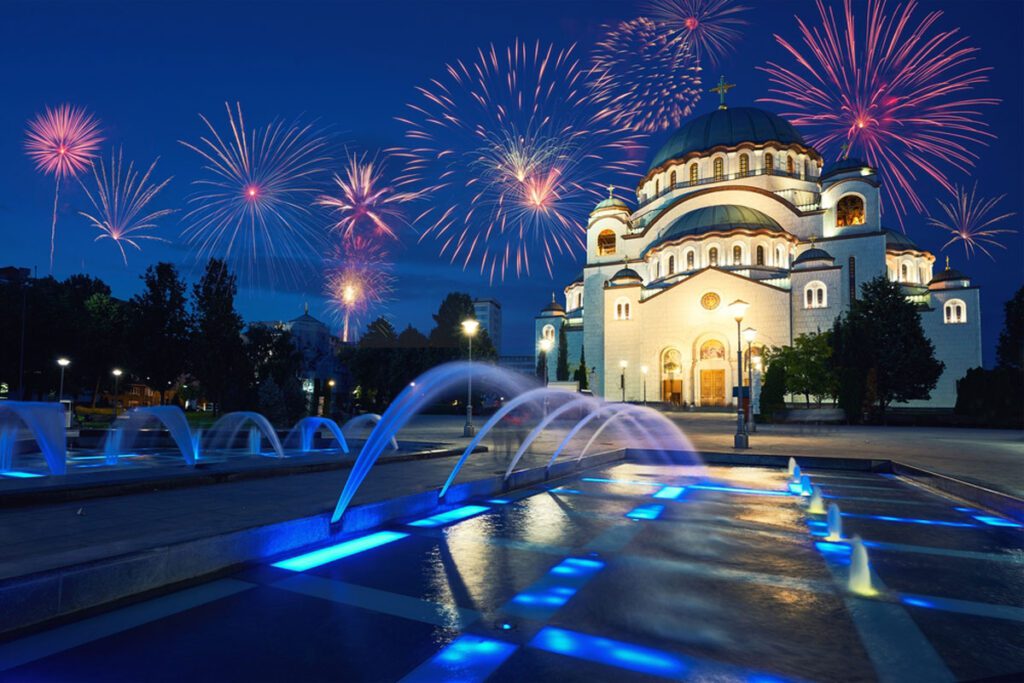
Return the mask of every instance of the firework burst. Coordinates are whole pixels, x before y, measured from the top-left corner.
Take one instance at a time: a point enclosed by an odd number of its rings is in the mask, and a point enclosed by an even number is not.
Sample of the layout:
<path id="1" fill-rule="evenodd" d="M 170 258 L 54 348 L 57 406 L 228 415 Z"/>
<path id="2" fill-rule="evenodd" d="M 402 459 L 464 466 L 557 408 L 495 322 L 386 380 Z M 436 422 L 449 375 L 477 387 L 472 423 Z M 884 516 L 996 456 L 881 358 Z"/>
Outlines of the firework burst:
<path id="1" fill-rule="evenodd" d="M 351 329 L 371 307 L 385 303 L 393 291 L 394 280 L 391 263 L 379 240 L 357 235 L 353 235 L 346 238 L 337 246 L 328 262 L 324 292 L 327 297 L 330 309 L 339 318 L 342 325 L 342 341 L 349 342 Z"/>
<path id="2" fill-rule="evenodd" d="M 83 108 L 63 104 L 52 109 L 48 107 L 28 123 L 25 146 L 28 156 L 35 162 L 37 170 L 55 177 L 55 191 L 51 229 L 50 270 L 52 274 L 54 258 L 58 202 L 62 179 L 76 177 L 88 168 L 91 162 L 98 154 L 100 144 L 103 140 L 98 121 Z"/>
<path id="3" fill-rule="evenodd" d="M 944 217 L 930 216 L 927 223 L 952 235 L 942 248 L 945 249 L 958 242 L 963 245 L 966 257 L 971 258 L 979 250 L 994 260 L 994 257 L 987 247 L 1007 248 L 998 241 L 1000 235 L 1006 235 L 1016 233 L 1014 229 L 995 227 L 1001 222 L 1015 215 L 1015 211 L 996 215 L 996 207 L 1005 195 L 992 198 L 977 198 L 977 183 L 969 192 L 965 187 L 955 187 L 951 200 L 939 202 Z"/>
<path id="4" fill-rule="evenodd" d="M 699 60 L 706 58 L 712 65 L 717 64 L 720 58 L 734 49 L 741 41 L 742 36 L 740 28 L 749 22 L 739 16 L 750 8 L 733 4 L 731 0 L 657 0 L 646 4 L 645 13 L 674 35 L 682 37 L 690 46 Z"/>
<path id="5" fill-rule="evenodd" d="M 635 171 L 644 156 L 639 136 L 614 124 L 614 113 L 597 101 L 575 50 L 516 41 L 506 49 L 480 49 L 474 61 L 449 64 L 443 77 L 432 80 L 409 106 L 410 115 L 398 119 L 406 126 L 407 147 L 390 151 L 405 164 L 396 185 L 405 191 L 429 196 L 433 203 L 417 220 L 423 228 L 420 239 L 435 239 L 442 254 L 466 268 L 474 263 L 492 281 L 514 270 L 517 277 L 530 274 L 532 260 L 539 258 L 549 275 L 558 254 L 570 254 L 583 244 L 584 228 L 577 221 L 603 194 L 607 184 Z"/>
<path id="6" fill-rule="evenodd" d="M 334 229 L 347 239 L 358 233 L 370 234 L 397 240 L 401 229 L 410 226 L 401 206 L 420 198 L 420 193 L 398 191 L 386 182 L 383 164 L 377 158 L 369 158 L 365 155 L 348 155 L 344 175 L 333 175 L 334 194 L 325 194 L 318 197 L 315 203 L 330 210 L 336 219 Z"/>
<path id="7" fill-rule="evenodd" d="M 650 19 L 642 17 L 605 27 L 605 38 L 595 46 L 591 82 L 597 100 L 611 112 L 613 123 L 635 130 L 649 132 L 678 127 L 684 117 L 688 116 L 701 95 L 700 70 L 688 43 L 682 35 L 665 31 Z"/>
<path id="8" fill-rule="evenodd" d="M 149 181 L 158 161 L 154 160 L 145 173 L 140 173 L 130 161 L 126 168 L 123 159 L 123 149 L 111 154 L 109 167 L 101 160 L 92 163 L 92 172 L 95 188 L 91 191 L 83 182 L 82 186 L 93 208 L 93 212 L 79 211 L 80 215 L 88 219 L 94 227 L 102 232 L 94 240 L 111 239 L 118 248 L 127 266 L 126 244 L 141 251 L 140 240 L 167 241 L 155 235 L 145 234 L 157 227 L 156 221 L 175 212 L 173 209 L 149 210 L 149 205 L 171 180 L 170 177 L 159 183 Z"/>
<path id="9" fill-rule="evenodd" d="M 199 115 L 209 132 L 196 143 L 181 141 L 184 146 L 201 156 L 205 176 L 192 182 L 199 189 L 187 200 L 195 206 L 185 216 L 185 237 L 203 259 L 216 256 L 235 261 L 240 271 L 250 279 L 260 280 L 265 264 L 275 261 L 301 268 L 301 264 L 317 263 L 323 242 L 319 228 L 310 209 L 328 161 L 326 138 L 320 135 L 311 124 L 275 122 L 261 128 L 247 129 L 239 103 L 234 110 L 226 103 L 228 130 L 223 136 L 205 116 Z M 273 281 L 276 268 L 267 273 Z"/>
<path id="10" fill-rule="evenodd" d="M 977 160 L 977 148 L 991 136 L 977 108 L 997 104 L 997 99 L 969 97 L 975 86 L 988 82 L 987 69 L 971 67 L 977 49 L 969 46 L 956 28 L 940 32 L 936 25 L 943 13 L 934 10 L 918 18 L 914 0 L 886 12 L 885 1 L 871 0 L 863 4 L 866 16 L 860 21 L 850 0 L 845 0 L 842 27 L 831 9 L 818 0 L 821 25 L 814 27 L 797 18 L 805 53 L 776 34 L 776 40 L 797 62 L 791 68 L 772 62 L 761 69 L 769 74 L 773 96 L 762 100 L 783 105 L 784 115 L 810 134 L 811 143 L 838 158 L 840 144 L 878 168 L 887 179 L 885 196 L 901 221 L 909 206 L 925 211 L 917 190 L 919 174 L 931 177 L 952 192 L 953 186 L 947 177 L 948 165 L 965 172 Z"/>

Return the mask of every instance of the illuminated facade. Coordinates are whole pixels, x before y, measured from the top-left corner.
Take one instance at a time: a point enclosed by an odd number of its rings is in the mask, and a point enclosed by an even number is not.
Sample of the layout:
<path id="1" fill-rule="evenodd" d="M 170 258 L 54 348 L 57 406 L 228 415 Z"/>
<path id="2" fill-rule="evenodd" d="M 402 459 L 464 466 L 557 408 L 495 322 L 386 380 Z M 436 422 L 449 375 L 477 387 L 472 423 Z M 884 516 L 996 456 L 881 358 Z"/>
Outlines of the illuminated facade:
<path id="1" fill-rule="evenodd" d="M 759 369 L 760 348 L 791 344 L 799 334 L 828 330 L 864 282 L 883 274 L 902 285 L 907 297 L 920 306 L 923 327 L 946 368 L 930 400 L 921 405 L 949 407 L 956 403 L 955 381 L 981 362 L 979 292 L 965 275 L 950 269 L 933 272 L 935 258 L 899 232 L 881 226 L 879 202 L 880 181 L 875 168 L 851 157 L 827 166 L 792 125 L 772 113 L 754 108 L 722 108 L 688 122 L 668 140 L 637 187 L 637 209 L 610 195 L 591 211 L 587 232 L 587 259 L 582 273 L 564 289 L 564 303 L 550 302 L 536 319 L 534 339 L 553 338 L 563 329 L 568 336 L 570 367 L 576 368 L 584 346 L 595 393 L 617 399 L 624 381 L 626 400 L 642 400 L 645 382 L 648 400 L 717 407 L 733 403 L 737 350 L 736 324 L 727 307 L 737 298 L 750 304 L 741 327 L 757 330 L 752 352 L 754 372 Z M 744 363 L 751 363 L 743 342 Z M 553 380 L 555 362 L 547 363 Z"/>

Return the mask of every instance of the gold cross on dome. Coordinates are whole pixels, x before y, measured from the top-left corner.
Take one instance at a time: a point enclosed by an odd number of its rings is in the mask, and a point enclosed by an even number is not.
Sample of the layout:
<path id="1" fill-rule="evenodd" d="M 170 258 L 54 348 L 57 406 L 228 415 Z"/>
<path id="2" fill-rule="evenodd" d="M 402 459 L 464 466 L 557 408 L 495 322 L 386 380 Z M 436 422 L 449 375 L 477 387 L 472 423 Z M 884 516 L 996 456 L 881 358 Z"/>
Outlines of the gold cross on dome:
<path id="1" fill-rule="evenodd" d="M 614 191 L 615 187 L 612 183 L 611 184 L 607 186 L 607 188 L 609 192 L 609 199 L 613 199 L 614 197 Z"/>
<path id="2" fill-rule="evenodd" d="M 947 254 L 946 259 L 946 265 L 945 269 L 948 270 L 950 269 L 950 258 Z"/>
<path id="3" fill-rule="evenodd" d="M 849 148 L 849 144 L 845 143 L 841 146 L 841 158 L 844 159 L 848 158 Z"/>
<path id="4" fill-rule="evenodd" d="M 720 79 L 717 85 L 708 91 L 718 93 L 720 97 L 719 109 L 723 110 L 727 108 L 725 101 L 725 96 L 729 90 L 735 87 L 735 84 L 727 83 L 724 76 L 720 76 Z"/>

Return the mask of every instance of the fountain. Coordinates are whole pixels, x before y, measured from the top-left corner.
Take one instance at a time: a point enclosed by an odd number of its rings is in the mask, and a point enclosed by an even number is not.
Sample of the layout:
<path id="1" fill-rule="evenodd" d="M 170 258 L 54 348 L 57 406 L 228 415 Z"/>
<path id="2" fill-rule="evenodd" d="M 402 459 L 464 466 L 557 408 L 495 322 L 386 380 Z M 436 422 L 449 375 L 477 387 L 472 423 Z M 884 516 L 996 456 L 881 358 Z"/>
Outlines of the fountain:
<path id="1" fill-rule="evenodd" d="M 381 421 L 381 415 L 373 413 L 366 413 L 354 417 L 347 421 L 341 428 L 342 433 L 347 429 L 350 434 L 352 429 L 368 425 L 376 426 Z M 396 437 L 393 435 L 391 439 L 391 448 L 396 451 L 400 449 Z"/>
<path id="2" fill-rule="evenodd" d="M 109 433 L 104 446 L 107 465 L 116 465 L 121 454 L 133 448 L 138 434 L 145 425 L 155 421 L 160 423 L 167 430 L 187 465 L 192 468 L 198 458 L 198 439 L 192 433 L 184 412 L 178 406 L 152 406 L 133 409 L 127 413 L 126 421 Z"/>
<path id="3" fill-rule="evenodd" d="M 850 541 L 851 551 L 851 560 L 847 588 L 854 594 L 867 597 L 877 595 L 878 591 L 873 585 L 868 553 L 859 535 L 855 535 Z"/>
<path id="4" fill-rule="evenodd" d="M 842 527 L 841 512 L 839 507 L 836 503 L 832 503 L 828 506 L 827 515 L 827 524 L 828 534 L 826 537 L 826 541 L 837 542 L 843 540 L 842 531 Z"/>
<path id="5" fill-rule="evenodd" d="M 276 457 L 281 458 L 285 457 L 280 441 L 275 430 L 264 416 L 258 413 L 247 411 L 225 413 L 207 432 L 206 451 L 233 448 L 239 432 L 245 427 L 249 427 L 247 446 L 248 452 L 255 455 L 262 455 L 261 446 L 261 438 L 267 438 Z"/>
<path id="6" fill-rule="evenodd" d="M 812 495 L 812 485 L 810 477 L 805 474 L 800 476 L 799 493 L 800 496 L 807 497 Z"/>
<path id="7" fill-rule="evenodd" d="M 303 418 L 296 424 L 288 438 L 289 442 L 293 434 L 298 434 L 301 452 L 306 453 L 311 451 L 315 434 L 321 428 L 327 428 L 344 454 L 349 454 L 349 448 L 341 429 L 334 420 L 324 417 L 312 416 Z"/>
<path id="8" fill-rule="evenodd" d="M 456 362 L 439 366 L 428 371 L 409 384 L 393 401 L 365 442 L 340 495 L 331 522 L 335 523 L 340 520 L 362 482 L 377 460 L 385 445 L 393 440 L 402 427 L 423 407 L 445 392 L 463 388 L 472 374 L 476 386 L 482 380 L 491 382 L 505 395 L 519 394 L 530 385 L 530 381 L 517 373 L 481 363 Z"/>
<path id="9" fill-rule="evenodd" d="M 789 457 L 788 461 L 788 465 L 787 474 L 791 479 L 798 467 L 796 460 L 792 457 Z"/>
<path id="10" fill-rule="evenodd" d="M 23 424 L 29 429 L 41 451 L 51 474 L 66 474 L 66 440 L 65 415 L 63 405 L 56 403 L 1 401 L 0 406 L 0 471 L 10 471 L 13 466 L 13 458 L 19 425 Z"/>
<path id="11" fill-rule="evenodd" d="M 792 468 L 789 473 L 790 477 L 789 482 L 792 484 L 799 484 L 802 476 L 802 472 L 800 466 L 794 463 Z M 793 460 L 791 457 L 791 461 Z"/>
<path id="12" fill-rule="evenodd" d="M 821 492 L 818 486 L 812 486 L 808 509 L 808 514 L 824 514 L 826 513 Z"/>

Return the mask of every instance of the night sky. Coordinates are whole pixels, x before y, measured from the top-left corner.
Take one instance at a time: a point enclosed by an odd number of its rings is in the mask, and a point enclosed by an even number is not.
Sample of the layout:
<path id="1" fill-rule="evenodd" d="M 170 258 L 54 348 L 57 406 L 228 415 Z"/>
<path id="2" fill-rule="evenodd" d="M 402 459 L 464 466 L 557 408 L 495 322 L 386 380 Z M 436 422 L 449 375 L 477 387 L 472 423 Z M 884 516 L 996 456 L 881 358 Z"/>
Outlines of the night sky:
<path id="1" fill-rule="evenodd" d="M 198 112 L 224 126 L 223 102 L 239 100 L 252 123 L 303 115 L 328 128 L 353 149 L 373 151 L 402 143 L 403 126 L 394 120 L 421 84 L 441 73 L 447 61 L 473 57 L 477 47 L 493 42 L 502 48 L 516 38 L 578 45 L 585 55 L 602 34 L 601 25 L 639 15 L 639 3 L 582 1 L 514 2 L 217 2 L 21 3 L 5 0 L 0 13 L 0 264 L 37 268 L 40 275 L 47 273 L 53 179 L 37 173 L 23 151 L 25 122 L 47 105 L 69 102 L 85 106 L 103 122 L 106 156 L 112 144 L 123 145 L 127 156 L 146 163 L 159 155 L 158 177 L 174 176 L 158 207 L 182 207 L 198 169 L 197 156 L 177 143 L 181 139 L 195 140 L 203 131 Z M 923 2 L 923 9 L 943 9 L 942 27 L 961 27 L 979 49 L 978 64 L 993 67 L 991 82 L 976 89 L 977 95 L 1002 98 L 1002 105 L 985 109 L 995 139 L 971 177 L 954 177 L 955 182 L 977 182 L 982 195 L 1008 194 L 1000 208 L 1018 213 L 1006 226 L 1021 229 L 1024 191 L 1024 78 L 1021 55 L 1024 4 L 1016 0 Z M 442 295 L 455 289 L 502 301 L 504 313 L 504 353 L 532 353 L 532 315 L 579 272 L 583 257 L 564 259 L 554 281 L 544 273 L 489 285 L 486 277 L 449 264 L 433 243 L 407 235 L 396 255 L 398 279 L 395 298 L 382 312 L 400 329 L 410 322 L 426 333 Z M 172 244 L 147 244 L 143 253 L 130 253 L 127 268 L 111 242 L 92 242 L 96 232 L 75 212 L 88 207 L 83 192 L 68 185 L 62 196 L 55 275 L 60 278 L 83 271 L 108 281 L 118 297 L 128 298 L 140 288 L 139 275 L 156 260 L 173 260 L 191 280 L 198 274 L 198 262 L 178 237 L 182 212 L 163 221 L 160 233 Z M 751 0 L 742 44 L 717 67 L 705 67 L 705 87 L 724 73 L 737 86 L 729 95 L 730 104 L 749 105 L 768 94 L 767 76 L 754 68 L 783 55 L 771 34 L 798 40 L 793 14 L 817 21 L 813 2 Z M 944 252 L 982 288 L 986 366 L 992 364 L 1004 301 L 1024 282 L 1024 239 L 1019 232 L 1007 238 L 994 263 L 982 254 L 967 262 L 959 245 Z M 306 300 L 315 316 L 329 319 L 318 283 L 290 291 L 242 290 L 238 305 L 247 320 L 288 319 L 299 315 Z M 937 254 L 936 270 L 941 268 L 943 235 L 913 214 L 906 221 L 907 232 L 919 244 Z M 929 206 L 946 193 L 935 183 L 924 182 L 921 193 Z M 697 107 L 697 114 L 712 110 L 718 98 L 708 93 Z M 651 135 L 649 157 L 670 133 Z"/>

